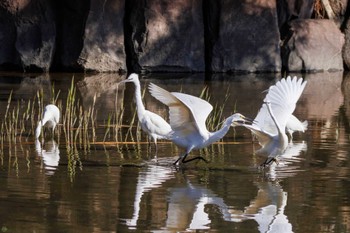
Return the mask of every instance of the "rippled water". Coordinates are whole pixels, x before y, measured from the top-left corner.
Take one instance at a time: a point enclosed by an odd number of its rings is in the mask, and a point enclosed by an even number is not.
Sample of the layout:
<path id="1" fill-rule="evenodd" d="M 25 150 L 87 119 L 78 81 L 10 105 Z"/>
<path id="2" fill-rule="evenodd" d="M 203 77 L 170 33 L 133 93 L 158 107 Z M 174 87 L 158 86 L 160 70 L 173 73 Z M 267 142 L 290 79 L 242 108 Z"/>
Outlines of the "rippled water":
<path id="1" fill-rule="evenodd" d="M 308 83 L 297 105 L 295 116 L 310 123 L 306 133 L 295 134 L 293 142 L 278 163 L 264 169 L 257 168 L 265 159 L 253 153 L 260 147 L 257 143 L 253 143 L 250 132 L 242 128 L 231 129 L 223 141 L 200 151 L 194 151 L 190 155 L 201 155 L 211 161 L 207 164 L 200 162 L 191 162 L 180 168 L 172 166 L 181 150 L 167 141 L 159 141 L 158 162 L 154 158 L 154 147 L 148 148 L 146 135 L 137 133 L 135 126 L 127 139 L 127 143 L 117 142 L 111 130 L 103 143 L 109 113 L 114 110 L 120 111 L 121 103 L 125 105 L 123 124 L 130 124 L 135 110 L 132 85 L 116 86 L 117 82 L 126 77 L 113 74 L 94 75 L 60 74 L 31 75 L 1 74 L 0 107 L 6 109 L 9 93 L 13 90 L 12 104 L 23 106 L 36 95 L 37 90 L 43 89 L 45 102 L 49 101 L 52 88 L 60 91 L 59 98 L 64 104 L 73 75 L 77 88 L 77 95 L 84 108 L 90 107 L 96 92 L 96 138 L 86 148 L 80 144 L 75 146 L 66 143 L 62 130 L 59 138 L 47 136 L 44 141 L 36 141 L 30 132 L 25 133 L 13 143 L 5 140 L 0 157 L 0 232 L 125 232 L 130 231 L 163 232 L 206 231 L 221 232 L 350 232 L 350 160 L 349 156 L 350 76 L 339 73 L 303 74 Z M 245 75 L 237 76 L 213 75 L 208 82 L 203 74 L 187 75 L 175 74 L 149 75 L 141 81 L 142 87 L 153 82 L 171 91 L 179 91 L 198 96 L 206 85 L 209 89 L 210 101 L 214 106 L 222 104 L 227 95 L 223 115 L 228 116 L 236 111 L 254 118 L 265 95 L 264 91 L 278 79 L 278 75 Z M 166 117 L 166 109 L 146 92 L 144 97 L 145 107 Z"/>

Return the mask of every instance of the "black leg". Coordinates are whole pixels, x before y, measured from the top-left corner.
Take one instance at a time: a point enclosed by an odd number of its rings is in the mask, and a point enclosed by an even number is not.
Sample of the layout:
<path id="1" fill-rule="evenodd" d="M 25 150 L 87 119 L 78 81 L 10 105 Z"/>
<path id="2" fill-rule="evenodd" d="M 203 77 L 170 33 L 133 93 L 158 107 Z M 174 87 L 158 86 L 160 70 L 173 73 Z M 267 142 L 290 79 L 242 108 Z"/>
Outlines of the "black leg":
<path id="1" fill-rule="evenodd" d="M 188 154 L 183 155 L 185 156 L 181 156 L 172 164 L 177 165 L 177 163 L 181 160 L 182 163 L 192 162 L 191 161 L 199 159 L 207 163 L 209 162 L 204 158 L 200 156 L 199 156 L 186 160 L 186 158 Z"/>
<path id="2" fill-rule="evenodd" d="M 182 156 L 178 156 L 180 157 L 173 163 L 173 165 L 177 165 L 177 164 L 180 160 L 182 157 Z M 188 155 L 186 154 L 184 156 L 185 157 Z"/>
<path id="3" fill-rule="evenodd" d="M 259 166 L 266 167 L 268 164 L 269 166 L 272 162 L 276 162 L 277 165 L 278 163 L 276 159 L 277 158 L 268 158 Z"/>
<path id="4" fill-rule="evenodd" d="M 182 160 L 182 163 L 192 162 L 191 161 L 199 159 L 204 161 L 204 162 L 208 163 L 208 161 L 204 158 L 200 156 L 198 156 L 187 160 L 185 160 L 185 156 Z"/>

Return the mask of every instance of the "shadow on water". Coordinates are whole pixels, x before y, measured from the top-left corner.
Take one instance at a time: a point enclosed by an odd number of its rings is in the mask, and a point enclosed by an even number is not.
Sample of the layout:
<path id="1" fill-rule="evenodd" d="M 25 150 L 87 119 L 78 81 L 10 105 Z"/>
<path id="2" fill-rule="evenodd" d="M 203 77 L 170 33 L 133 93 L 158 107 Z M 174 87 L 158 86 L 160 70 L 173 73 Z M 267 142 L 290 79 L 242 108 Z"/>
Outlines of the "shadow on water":
<path id="1" fill-rule="evenodd" d="M 248 130 L 238 127 L 230 130 L 223 140 L 199 151 L 192 152 L 191 156 L 202 155 L 210 163 L 194 162 L 179 168 L 171 165 L 182 151 L 170 142 L 163 140 L 159 141 L 158 160 L 154 159 L 154 145 L 149 148 L 147 138 L 138 125 L 133 98 L 133 86 L 117 84 L 127 77 L 114 74 L 83 75 L 79 74 L 47 74 L 39 75 L 6 73 L 0 76 L 0 81 L 3 87 L 0 93 L 0 108 L 7 110 L 0 113 L 2 127 L 0 157 L 0 183 L 2 187 L 0 194 L 0 227 L 3 232 L 55 232 L 59 229 L 65 232 L 84 232 L 161 231 L 166 232 L 199 230 L 225 232 L 235 229 L 240 232 L 346 232 L 350 230 L 350 204 L 349 119 L 349 75 L 340 73 L 301 74 L 309 82 L 297 105 L 294 115 L 310 123 L 305 133 L 295 134 L 294 139 L 278 163 L 263 169 L 257 167 L 265 159 L 253 153 L 259 148 Z M 281 77 L 277 74 L 252 74 L 231 76 L 224 74 L 213 74 L 210 79 L 203 74 L 154 74 L 142 76 L 141 83 L 145 107 L 167 119 L 167 109 L 153 98 L 145 89 L 152 82 L 170 91 L 183 92 L 208 99 L 217 113 L 212 128 L 236 111 L 254 119 L 264 99 L 266 90 Z M 56 101 L 62 112 L 62 120 L 55 135 L 45 132 L 45 136 L 39 140 L 34 139 L 33 132 L 44 105 Z M 20 211 L 12 211 L 20 206 Z"/>

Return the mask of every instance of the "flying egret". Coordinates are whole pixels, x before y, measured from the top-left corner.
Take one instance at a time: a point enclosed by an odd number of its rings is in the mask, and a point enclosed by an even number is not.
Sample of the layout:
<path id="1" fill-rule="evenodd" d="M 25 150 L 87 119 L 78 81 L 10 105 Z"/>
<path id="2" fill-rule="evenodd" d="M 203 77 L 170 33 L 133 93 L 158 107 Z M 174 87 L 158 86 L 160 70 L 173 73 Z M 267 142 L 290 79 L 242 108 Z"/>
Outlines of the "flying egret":
<path id="1" fill-rule="evenodd" d="M 128 78 L 118 83 L 132 82 L 135 86 L 135 98 L 137 110 L 137 114 L 139 122 L 143 131 L 148 134 L 148 138 L 154 142 L 156 149 L 156 156 L 158 151 L 157 144 L 157 139 L 168 139 L 171 132 L 171 127 L 163 118 L 156 114 L 150 111 L 146 110 L 143 104 L 141 96 L 141 87 L 138 75 L 132 72 Z"/>
<path id="2" fill-rule="evenodd" d="M 52 128 L 52 135 L 54 135 L 54 130 L 59 121 L 60 117 L 60 111 L 57 106 L 53 105 L 54 104 L 50 104 L 46 106 L 45 106 L 41 121 L 39 121 L 39 122 L 36 129 L 35 134 L 36 139 L 39 138 L 41 133 L 42 129 L 43 126 L 47 127 Z"/>
<path id="3" fill-rule="evenodd" d="M 286 125 L 286 130 L 290 137 L 290 141 L 294 140 L 293 139 L 293 133 L 296 131 L 305 132 L 306 129 L 307 131 L 308 122 L 306 120 L 302 122 L 297 118 L 293 115 L 292 114 L 288 121 Z"/>
<path id="4" fill-rule="evenodd" d="M 294 77 L 293 79 L 289 76 L 286 78 L 281 80 L 274 85 L 270 87 L 268 93 L 265 98 L 262 106 L 254 120 L 252 125 L 244 124 L 239 124 L 251 130 L 253 134 L 257 137 L 259 143 L 262 147 L 256 153 L 267 156 L 267 160 L 261 165 L 265 166 L 276 160 L 276 157 L 284 153 L 288 145 L 288 138 L 286 134 L 286 127 L 287 123 L 291 117 L 294 110 L 295 110 L 296 104 L 302 93 L 306 85 L 307 81 L 305 81 L 301 78 Z"/>
<path id="5" fill-rule="evenodd" d="M 152 83 L 150 83 L 149 88 L 151 95 L 169 107 L 170 124 L 173 131 L 171 135 L 171 140 L 178 146 L 185 149 L 185 153 L 176 160 L 174 164 L 175 165 L 181 160 L 182 164 L 196 159 L 200 159 L 206 161 L 204 158 L 199 156 L 191 159 L 186 160 L 187 155 L 193 150 L 203 148 L 217 141 L 226 135 L 231 125 L 234 126 L 236 121 L 248 121 L 250 120 L 241 114 L 237 113 L 227 118 L 223 124 L 221 129 L 215 132 L 209 132 L 206 127 L 205 121 L 213 108 L 208 102 L 200 98 L 186 94 L 174 92 L 169 92 Z"/>

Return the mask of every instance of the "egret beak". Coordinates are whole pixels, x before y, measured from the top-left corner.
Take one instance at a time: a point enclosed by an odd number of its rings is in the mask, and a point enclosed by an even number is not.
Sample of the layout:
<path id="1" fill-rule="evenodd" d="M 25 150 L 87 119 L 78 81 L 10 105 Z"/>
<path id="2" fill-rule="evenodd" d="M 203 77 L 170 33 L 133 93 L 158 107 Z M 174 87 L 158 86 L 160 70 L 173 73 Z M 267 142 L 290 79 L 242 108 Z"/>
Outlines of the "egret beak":
<path id="1" fill-rule="evenodd" d="M 243 123 L 250 123 L 251 124 L 255 122 L 253 119 L 243 116 L 242 119 L 243 117 Z"/>
<path id="2" fill-rule="evenodd" d="M 127 79 L 123 80 L 117 83 L 118 86 L 119 84 L 127 82 Z"/>
<path id="3" fill-rule="evenodd" d="M 249 123 L 251 124 L 255 121 L 251 119 L 242 115 L 241 117 L 240 115 L 240 119 L 235 121 L 230 125 L 234 127 L 237 126 L 242 126 L 244 124 Z"/>

